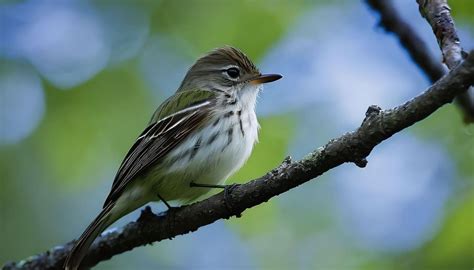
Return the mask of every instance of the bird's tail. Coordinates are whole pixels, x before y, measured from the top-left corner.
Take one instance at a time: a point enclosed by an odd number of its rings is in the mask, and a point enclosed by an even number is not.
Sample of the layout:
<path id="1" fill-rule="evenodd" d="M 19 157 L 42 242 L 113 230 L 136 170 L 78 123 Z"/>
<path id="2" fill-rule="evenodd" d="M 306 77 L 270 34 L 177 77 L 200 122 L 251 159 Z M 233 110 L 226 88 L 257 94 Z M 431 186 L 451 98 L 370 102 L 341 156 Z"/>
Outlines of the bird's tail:
<path id="1" fill-rule="evenodd" d="M 65 270 L 77 270 L 79 267 L 82 260 L 87 253 L 88 250 L 97 236 L 116 220 L 116 218 L 112 217 L 112 210 L 115 203 L 110 203 L 105 207 L 87 228 L 83 233 L 75 244 L 71 251 L 66 259 L 64 266 Z"/>

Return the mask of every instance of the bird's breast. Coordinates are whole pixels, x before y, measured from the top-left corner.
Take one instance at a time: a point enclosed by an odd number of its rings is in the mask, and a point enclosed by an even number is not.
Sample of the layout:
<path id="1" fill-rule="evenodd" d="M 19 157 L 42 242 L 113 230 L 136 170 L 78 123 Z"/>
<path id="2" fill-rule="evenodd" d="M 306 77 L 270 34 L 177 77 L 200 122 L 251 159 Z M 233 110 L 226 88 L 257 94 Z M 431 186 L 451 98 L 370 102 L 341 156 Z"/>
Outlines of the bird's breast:
<path id="1" fill-rule="evenodd" d="M 209 189 L 195 188 L 189 189 L 189 194 L 184 194 L 179 186 L 184 187 L 188 187 L 190 182 L 210 184 L 222 183 L 242 166 L 251 154 L 254 145 L 258 139 L 258 130 L 259 126 L 254 110 L 249 110 L 228 108 L 213 115 L 209 122 L 196 132 L 185 139 L 183 143 L 170 152 L 162 164 L 160 175 L 168 176 L 159 185 L 161 189 L 168 189 L 170 186 L 177 190 L 180 188 L 181 192 L 171 197 L 187 197 L 189 198 L 197 196 L 199 192 L 204 193 Z M 170 194 L 175 192 L 170 191 L 165 192 Z"/>
<path id="2" fill-rule="evenodd" d="M 191 135 L 183 143 L 170 153 L 168 160 L 169 166 L 169 171 L 177 171 L 189 169 L 199 169 L 216 172 L 216 177 L 221 178 L 230 174 L 242 166 L 246 159 L 249 157 L 253 147 L 258 138 L 258 123 L 254 111 L 234 110 L 230 109 L 214 115 L 206 125 L 202 129 Z"/>

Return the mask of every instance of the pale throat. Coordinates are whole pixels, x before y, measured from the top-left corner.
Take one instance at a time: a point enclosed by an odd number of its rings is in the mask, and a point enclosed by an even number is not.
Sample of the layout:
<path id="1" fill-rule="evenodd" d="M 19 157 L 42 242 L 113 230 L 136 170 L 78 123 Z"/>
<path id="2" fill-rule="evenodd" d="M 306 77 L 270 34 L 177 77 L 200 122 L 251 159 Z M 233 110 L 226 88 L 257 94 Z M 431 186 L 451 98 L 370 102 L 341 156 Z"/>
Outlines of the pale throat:
<path id="1" fill-rule="evenodd" d="M 254 113 L 255 110 L 256 102 L 259 94 L 263 87 L 261 84 L 256 85 L 250 84 L 245 84 L 242 88 L 235 91 L 233 96 L 237 101 L 238 106 L 243 110 L 247 111 L 248 110 L 253 111 Z"/>
<path id="2" fill-rule="evenodd" d="M 245 84 L 240 86 L 234 86 L 235 88 L 227 92 L 226 97 L 216 117 L 222 120 L 218 125 L 220 129 L 225 130 L 225 132 L 231 139 L 228 141 L 240 141 L 242 146 L 249 147 L 250 151 L 253 146 L 258 140 L 258 136 L 259 124 L 256 116 L 255 109 L 258 95 L 262 88 L 262 84 L 255 85 L 249 84 Z"/>

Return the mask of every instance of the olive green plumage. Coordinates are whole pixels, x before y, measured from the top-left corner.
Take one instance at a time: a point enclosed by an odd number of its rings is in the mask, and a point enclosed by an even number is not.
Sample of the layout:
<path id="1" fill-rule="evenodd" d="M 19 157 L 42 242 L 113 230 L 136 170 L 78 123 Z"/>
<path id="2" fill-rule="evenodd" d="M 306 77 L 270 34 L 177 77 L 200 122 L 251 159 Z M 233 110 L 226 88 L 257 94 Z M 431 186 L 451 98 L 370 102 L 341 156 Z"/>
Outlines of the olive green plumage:
<path id="1" fill-rule="evenodd" d="M 153 115 L 149 123 L 150 124 L 157 122 L 162 119 L 168 116 L 191 106 L 197 104 L 206 100 L 215 99 L 216 97 L 216 93 L 208 90 L 200 90 L 189 90 L 178 92 L 164 101 L 158 108 Z"/>

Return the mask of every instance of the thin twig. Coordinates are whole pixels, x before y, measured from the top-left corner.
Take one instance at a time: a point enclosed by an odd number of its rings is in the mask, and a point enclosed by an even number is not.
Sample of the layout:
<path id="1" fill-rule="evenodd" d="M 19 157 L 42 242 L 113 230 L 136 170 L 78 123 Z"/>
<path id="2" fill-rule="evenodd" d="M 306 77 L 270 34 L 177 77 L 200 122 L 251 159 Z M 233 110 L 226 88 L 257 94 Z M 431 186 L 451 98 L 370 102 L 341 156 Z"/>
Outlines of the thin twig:
<path id="1" fill-rule="evenodd" d="M 428 22 L 431 26 L 436 37 L 439 45 L 442 52 L 444 61 L 450 70 L 458 65 L 462 60 L 462 49 L 460 44 L 460 40 L 457 34 L 454 23 L 450 13 L 450 9 L 447 3 L 447 0 L 417 0 L 419 7 L 420 13 Z"/>

